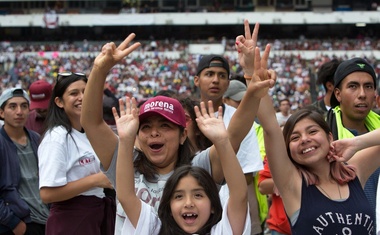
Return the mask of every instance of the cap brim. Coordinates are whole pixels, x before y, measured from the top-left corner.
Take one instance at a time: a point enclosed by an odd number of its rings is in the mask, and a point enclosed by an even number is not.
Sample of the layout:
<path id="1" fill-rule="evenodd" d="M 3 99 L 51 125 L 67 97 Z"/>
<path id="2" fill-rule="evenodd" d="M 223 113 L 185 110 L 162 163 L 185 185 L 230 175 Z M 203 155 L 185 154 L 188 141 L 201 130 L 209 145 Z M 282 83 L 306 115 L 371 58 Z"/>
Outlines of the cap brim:
<path id="1" fill-rule="evenodd" d="M 182 126 L 182 124 L 166 116 L 159 112 L 154 110 L 149 110 L 151 111 L 148 111 L 144 113 L 139 115 L 139 121 L 140 123 L 146 119 L 152 116 L 157 115 L 161 116 L 173 123 L 177 125 Z"/>
<path id="2" fill-rule="evenodd" d="M 31 101 L 30 104 L 30 110 L 37 109 L 47 109 L 49 106 L 49 100 L 41 100 L 43 101 L 34 102 L 36 101 Z"/>
<path id="3" fill-rule="evenodd" d="M 234 95 L 229 97 L 231 99 L 235 101 L 241 101 L 245 94 L 245 91 L 240 91 L 242 92 L 239 92 Z"/>

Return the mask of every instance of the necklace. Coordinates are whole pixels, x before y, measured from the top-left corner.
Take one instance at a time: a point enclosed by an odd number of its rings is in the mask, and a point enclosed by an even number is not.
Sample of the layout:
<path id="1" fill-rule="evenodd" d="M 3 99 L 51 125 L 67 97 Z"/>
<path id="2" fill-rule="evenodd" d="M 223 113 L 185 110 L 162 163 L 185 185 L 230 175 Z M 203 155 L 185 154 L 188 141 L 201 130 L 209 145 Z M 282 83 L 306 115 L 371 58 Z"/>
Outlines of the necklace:
<path id="1" fill-rule="evenodd" d="M 331 200 L 332 200 L 330 196 L 320 185 L 316 185 L 316 187 L 321 189 L 326 196 Z M 338 190 L 340 199 L 342 199 L 340 188 L 339 184 L 337 183 Z"/>

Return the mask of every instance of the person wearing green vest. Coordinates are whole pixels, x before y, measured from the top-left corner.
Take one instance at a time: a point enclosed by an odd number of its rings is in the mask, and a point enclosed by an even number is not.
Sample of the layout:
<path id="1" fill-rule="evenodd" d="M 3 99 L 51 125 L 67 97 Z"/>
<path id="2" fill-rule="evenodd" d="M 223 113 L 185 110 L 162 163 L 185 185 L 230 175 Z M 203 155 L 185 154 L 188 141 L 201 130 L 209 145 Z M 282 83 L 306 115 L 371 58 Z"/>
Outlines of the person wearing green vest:
<path id="1" fill-rule="evenodd" d="M 334 75 L 334 92 L 330 100 L 331 108 L 327 114 L 327 121 L 332 131 L 334 140 L 338 140 L 348 138 L 352 138 L 359 135 L 367 133 L 380 127 L 380 116 L 372 110 L 375 101 L 376 81 L 376 75 L 372 66 L 365 60 L 361 58 L 352 58 L 341 63 L 338 67 Z M 380 169 L 379 167 L 371 176 L 368 180 L 364 188 L 366 196 L 375 213 L 376 203 L 376 194 Z"/>

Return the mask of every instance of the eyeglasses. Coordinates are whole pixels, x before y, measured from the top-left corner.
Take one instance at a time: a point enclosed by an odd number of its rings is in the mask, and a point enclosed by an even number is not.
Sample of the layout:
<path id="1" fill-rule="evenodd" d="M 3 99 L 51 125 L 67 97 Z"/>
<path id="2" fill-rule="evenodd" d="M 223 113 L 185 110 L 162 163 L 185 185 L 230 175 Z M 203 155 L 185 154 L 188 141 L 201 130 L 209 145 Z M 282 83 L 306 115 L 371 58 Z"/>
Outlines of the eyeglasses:
<path id="1" fill-rule="evenodd" d="M 77 72 L 75 73 L 68 71 L 70 72 L 64 72 L 58 73 L 57 78 L 57 82 L 58 82 L 64 78 L 68 77 L 72 75 L 76 75 L 81 77 L 85 77 L 86 79 L 86 74 Z"/>

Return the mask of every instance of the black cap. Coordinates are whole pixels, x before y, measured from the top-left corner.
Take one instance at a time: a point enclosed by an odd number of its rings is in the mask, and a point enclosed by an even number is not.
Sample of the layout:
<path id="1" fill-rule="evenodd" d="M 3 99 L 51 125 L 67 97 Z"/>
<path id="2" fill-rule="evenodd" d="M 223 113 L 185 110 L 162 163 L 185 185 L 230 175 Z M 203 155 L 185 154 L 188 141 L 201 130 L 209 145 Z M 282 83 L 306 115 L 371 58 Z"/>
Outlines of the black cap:
<path id="1" fill-rule="evenodd" d="M 341 63 L 338 67 L 334 75 L 334 88 L 338 87 L 342 80 L 350 74 L 354 72 L 365 72 L 371 75 L 374 81 L 374 85 L 376 89 L 376 75 L 374 70 L 372 66 L 365 60 L 361 58 L 352 58 L 354 59 L 347 60 Z M 335 96 L 335 93 L 333 93 L 330 99 L 330 103 L 332 108 L 333 108 L 339 105 L 339 103 Z"/>
<path id="2" fill-rule="evenodd" d="M 204 69 L 212 67 L 221 67 L 225 69 L 226 69 L 229 78 L 230 73 L 229 64 L 227 60 L 222 56 L 213 54 L 209 54 L 211 55 L 204 55 L 200 60 L 198 64 L 197 71 L 197 76 L 199 76 L 199 75 Z M 213 61 L 219 61 L 222 63 L 210 63 Z"/>

